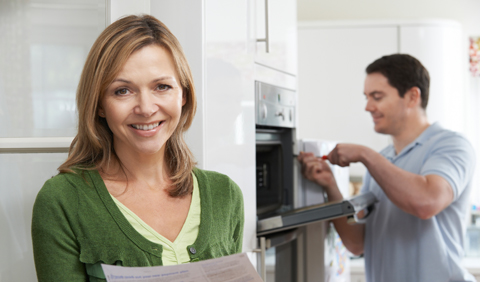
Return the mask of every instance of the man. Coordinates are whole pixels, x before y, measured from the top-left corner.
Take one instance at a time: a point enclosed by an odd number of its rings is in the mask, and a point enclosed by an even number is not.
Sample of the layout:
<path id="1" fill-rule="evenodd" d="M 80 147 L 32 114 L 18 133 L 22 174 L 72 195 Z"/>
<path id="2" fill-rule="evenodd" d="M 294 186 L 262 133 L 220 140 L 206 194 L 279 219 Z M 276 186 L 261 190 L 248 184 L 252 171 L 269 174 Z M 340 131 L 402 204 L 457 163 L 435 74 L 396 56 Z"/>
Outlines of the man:
<path id="1" fill-rule="evenodd" d="M 379 58 L 367 67 L 364 92 L 367 101 L 365 110 L 371 114 L 376 132 L 390 135 L 394 143 L 378 153 L 364 146 L 351 144 L 339 144 L 327 156 L 331 164 L 346 166 L 353 162 L 362 162 L 368 171 L 365 177 L 362 192 L 372 191 L 378 200 L 371 214 L 367 217 L 365 225 L 349 225 L 344 217 L 332 221 L 347 249 L 357 255 L 364 254 L 367 282 L 407 282 L 476 281 L 461 265 L 466 218 L 469 205 L 470 184 L 475 162 L 473 148 L 463 136 L 443 128 L 437 123 L 429 124 L 426 114 L 429 92 L 429 73 L 418 60 L 409 55 L 397 54 Z M 302 165 L 302 172 L 305 177 L 324 187 L 330 201 L 341 200 L 342 196 L 327 163 L 309 153 L 301 153 L 298 158 Z"/>

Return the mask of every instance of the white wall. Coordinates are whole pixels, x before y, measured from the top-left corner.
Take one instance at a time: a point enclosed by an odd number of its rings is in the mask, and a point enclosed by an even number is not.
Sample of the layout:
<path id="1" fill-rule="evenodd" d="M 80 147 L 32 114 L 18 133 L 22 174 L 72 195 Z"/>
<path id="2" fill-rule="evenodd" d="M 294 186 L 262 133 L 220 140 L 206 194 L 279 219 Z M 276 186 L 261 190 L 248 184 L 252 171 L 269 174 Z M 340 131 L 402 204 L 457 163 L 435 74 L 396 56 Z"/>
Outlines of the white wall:
<path id="1" fill-rule="evenodd" d="M 435 18 L 450 19 L 455 20 L 461 23 L 467 35 L 480 35 L 480 1 L 476 0 L 393 0 L 389 1 L 379 0 L 365 0 L 361 1 L 347 0 L 297 0 L 297 15 L 299 21 L 312 20 L 365 19 L 416 19 Z"/>

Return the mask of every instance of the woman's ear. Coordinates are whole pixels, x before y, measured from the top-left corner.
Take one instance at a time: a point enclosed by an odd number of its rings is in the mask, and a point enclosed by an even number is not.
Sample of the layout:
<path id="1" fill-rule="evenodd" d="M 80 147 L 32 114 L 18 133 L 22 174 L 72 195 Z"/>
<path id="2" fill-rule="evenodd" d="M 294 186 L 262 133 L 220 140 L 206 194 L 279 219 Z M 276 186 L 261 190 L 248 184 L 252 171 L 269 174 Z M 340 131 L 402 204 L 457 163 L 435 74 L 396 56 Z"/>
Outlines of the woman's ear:
<path id="1" fill-rule="evenodd" d="M 107 117 L 105 115 L 105 113 L 102 107 L 98 107 L 97 113 L 98 115 L 99 116 L 103 118 Z"/>
<path id="2" fill-rule="evenodd" d="M 187 99 L 186 100 L 186 95 L 184 91 L 182 91 L 182 105 L 183 107 L 186 103 Z"/>

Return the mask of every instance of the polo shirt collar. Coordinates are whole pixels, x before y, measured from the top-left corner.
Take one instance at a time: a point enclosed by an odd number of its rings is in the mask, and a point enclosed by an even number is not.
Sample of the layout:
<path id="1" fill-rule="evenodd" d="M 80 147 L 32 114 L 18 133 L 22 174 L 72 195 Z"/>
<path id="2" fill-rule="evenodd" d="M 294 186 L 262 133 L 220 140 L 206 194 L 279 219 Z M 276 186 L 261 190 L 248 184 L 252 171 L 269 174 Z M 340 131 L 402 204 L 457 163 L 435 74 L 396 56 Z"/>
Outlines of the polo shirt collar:
<path id="1" fill-rule="evenodd" d="M 395 149 L 393 145 L 393 144 L 388 147 L 385 152 L 385 157 L 391 161 L 393 161 L 404 155 L 409 153 L 415 146 L 420 145 L 421 145 L 427 141 L 438 132 L 444 129 L 441 126 L 438 122 L 436 122 L 432 124 L 426 129 L 412 142 L 403 149 L 400 153 L 396 155 L 395 153 Z"/>

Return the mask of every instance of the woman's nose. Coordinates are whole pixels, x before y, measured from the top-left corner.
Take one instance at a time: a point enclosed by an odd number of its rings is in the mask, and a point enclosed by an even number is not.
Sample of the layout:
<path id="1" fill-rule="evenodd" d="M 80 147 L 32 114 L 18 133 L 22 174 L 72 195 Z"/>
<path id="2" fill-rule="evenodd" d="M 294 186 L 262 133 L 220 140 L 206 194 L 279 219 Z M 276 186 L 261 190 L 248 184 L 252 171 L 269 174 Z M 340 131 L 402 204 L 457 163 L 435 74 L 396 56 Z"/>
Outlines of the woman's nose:
<path id="1" fill-rule="evenodd" d="M 159 108 L 155 101 L 154 96 L 153 94 L 146 92 L 142 92 L 141 94 L 137 96 L 137 104 L 134 109 L 134 113 L 138 115 L 141 115 L 147 117 L 151 116 L 157 112 Z"/>

